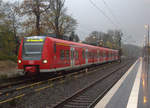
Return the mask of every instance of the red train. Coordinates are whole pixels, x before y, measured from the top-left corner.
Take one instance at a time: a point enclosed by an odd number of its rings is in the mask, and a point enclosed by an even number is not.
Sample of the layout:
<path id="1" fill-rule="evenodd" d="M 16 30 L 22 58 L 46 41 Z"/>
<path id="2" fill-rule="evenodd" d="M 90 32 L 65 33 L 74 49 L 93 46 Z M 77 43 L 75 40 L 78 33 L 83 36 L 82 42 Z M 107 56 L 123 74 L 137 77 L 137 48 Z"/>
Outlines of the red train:
<path id="1" fill-rule="evenodd" d="M 68 41 L 58 39 L 50 37 L 42 36 L 34 36 L 30 37 L 25 37 L 21 42 L 20 49 L 19 47 L 18 62 L 18 70 L 24 73 L 25 74 L 36 74 L 40 72 L 55 72 L 65 70 L 69 70 L 88 66 L 92 64 L 99 64 L 107 62 L 114 61 L 119 59 L 119 54 L 118 50 L 116 50 L 100 47 L 90 45 L 79 43 Z"/>

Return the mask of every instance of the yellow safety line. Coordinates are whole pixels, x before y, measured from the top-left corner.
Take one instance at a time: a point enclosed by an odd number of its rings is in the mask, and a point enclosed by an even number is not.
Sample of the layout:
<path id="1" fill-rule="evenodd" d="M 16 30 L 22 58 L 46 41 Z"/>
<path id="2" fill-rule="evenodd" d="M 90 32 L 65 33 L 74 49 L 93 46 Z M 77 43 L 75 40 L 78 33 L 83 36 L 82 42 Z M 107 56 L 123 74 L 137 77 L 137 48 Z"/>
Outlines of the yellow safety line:
<path id="1" fill-rule="evenodd" d="M 41 84 L 46 81 L 39 81 L 41 82 L 34 83 L 29 86 L 39 85 L 37 84 Z"/>
<path id="2" fill-rule="evenodd" d="M 36 85 L 41 84 L 45 82 L 47 81 L 40 81 L 41 82 L 38 82 L 28 85 L 17 88 L 15 89 L 18 90 L 19 90 L 29 87 Z M 54 78 L 46 80 L 48 81 L 52 81 L 63 77 L 64 76 L 61 76 Z M 97 69 L 92 71 L 86 72 L 89 74 L 93 72 L 99 70 Z M 78 74 L 79 73 L 72 73 L 67 76 L 70 76 Z M 73 76 L 77 78 L 80 76 L 76 75 L 78 76 Z M 0 92 L 0 94 L 1 94 L 1 93 Z"/>
<path id="3" fill-rule="evenodd" d="M 34 90 L 35 92 L 43 90 L 47 88 L 51 87 L 51 85 L 50 85 L 40 88 Z"/>
<path id="4" fill-rule="evenodd" d="M 23 94 L 16 96 L 12 98 L 6 99 L 8 100 L 0 101 L 0 104 L 8 102 L 13 100 L 24 96 L 26 94 Z"/>
<path id="5" fill-rule="evenodd" d="M 38 82 L 28 85 L 17 88 L 15 89 L 18 90 L 32 86 L 44 83 L 45 82 L 47 82 L 45 81 L 42 81 Z M 60 76 L 55 78 L 49 79 L 47 81 L 50 81 L 58 79 L 63 77 L 64 76 Z"/>
<path id="6" fill-rule="evenodd" d="M 39 82 L 35 83 L 28 85 L 17 88 L 15 89 L 18 90 L 32 86 L 42 83 L 43 82 Z"/>
<path id="7" fill-rule="evenodd" d="M 12 98 L 6 99 L 8 100 L 0 101 L 0 104 L 8 102 L 21 97 L 25 96 L 25 94 L 21 94 L 21 95 L 16 96 Z M 39 84 L 41 84 L 46 81 L 42 81 L 28 85 L 21 87 L 15 89 L 18 90 L 28 87 L 33 86 Z M 33 90 L 36 92 L 40 91 L 53 86 L 53 83 L 52 83 L 49 85 L 41 88 L 35 89 Z M 49 81 L 47 82 L 58 79 L 63 77 L 64 76 L 61 76 L 54 78 L 46 80 Z M 75 75 L 77 76 L 73 76 L 76 78 L 83 76 L 81 75 Z M 73 73 L 69 74 L 70 76 L 73 75 L 78 74 L 76 73 Z M 63 80 L 59 81 L 62 83 L 65 81 Z M 92 71 L 88 72 L 86 73 L 92 73 Z M 99 70 L 97 69 L 93 71 Z M 2 94 L 1 91 L 0 94 Z"/>
<path id="8" fill-rule="evenodd" d="M 61 76 L 54 78 L 50 79 L 51 81 L 54 80 L 61 78 L 63 78 L 63 76 Z"/>

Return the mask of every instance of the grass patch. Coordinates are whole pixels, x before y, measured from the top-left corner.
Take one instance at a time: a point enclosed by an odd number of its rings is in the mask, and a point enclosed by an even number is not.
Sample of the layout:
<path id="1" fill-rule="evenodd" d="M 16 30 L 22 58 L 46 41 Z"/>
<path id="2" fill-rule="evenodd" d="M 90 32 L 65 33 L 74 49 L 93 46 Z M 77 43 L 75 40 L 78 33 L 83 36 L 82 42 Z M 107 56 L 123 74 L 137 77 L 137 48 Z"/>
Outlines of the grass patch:
<path id="1" fill-rule="evenodd" d="M 1 75 L 0 76 L 0 80 L 4 80 L 8 79 L 8 75 L 4 74 L 3 74 Z"/>

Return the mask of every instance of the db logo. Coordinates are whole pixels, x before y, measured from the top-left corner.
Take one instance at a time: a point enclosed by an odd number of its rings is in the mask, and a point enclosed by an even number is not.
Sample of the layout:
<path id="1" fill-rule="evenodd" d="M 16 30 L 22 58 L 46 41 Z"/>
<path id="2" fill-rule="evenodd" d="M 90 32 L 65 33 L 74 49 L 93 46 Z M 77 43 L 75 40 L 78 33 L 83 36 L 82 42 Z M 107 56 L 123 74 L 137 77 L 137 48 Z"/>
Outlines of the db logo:
<path id="1" fill-rule="evenodd" d="M 34 61 L 29 61 L 29 64 L 34 64 Z"/>

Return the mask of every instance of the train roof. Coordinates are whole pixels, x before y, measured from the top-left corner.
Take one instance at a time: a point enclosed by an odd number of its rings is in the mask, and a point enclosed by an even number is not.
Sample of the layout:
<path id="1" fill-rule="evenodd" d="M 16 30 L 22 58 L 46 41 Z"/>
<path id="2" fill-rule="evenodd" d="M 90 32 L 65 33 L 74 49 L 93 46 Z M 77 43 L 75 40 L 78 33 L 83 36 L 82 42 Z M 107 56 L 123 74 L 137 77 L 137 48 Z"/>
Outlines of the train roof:
<path id="1" fill-rule="evenodd" d="M 43 38 L 41 39 L 47 38 L 53 41 L 60 42 L 61 43 L 65 43 L 71 45 L 79 46 L 84 47 L 97 48 L 101 48 L 99 49 L 106 50 L 113 51 L 117 52 L 118 50 L 111 49 L 102 47 L 95 46 L 82 43 L 73 42 L 71 41 L 63 40 L 51 37 L 45 36 L 31 36 L 29 37 L 24 37 L 27 39 L 39 38 L 39 39 Z"/>
<path id="2" fill-rule="evenodd" d="M 116 51 L 117 53 L 118 50 L 111 49 L 102 47 L 95 46 L 82 43 L 79 43 L 65 40 L 57 39 L 58 38 L 47 37 L 50 39 L 54 41 L 59 42 L 66 43 L 70 45 L 75 45 L 85 47 L 95 48 L 99 48 L 105 50 L 110 50 L 108 51 L 112 50 L 110 51 Z"/>

